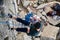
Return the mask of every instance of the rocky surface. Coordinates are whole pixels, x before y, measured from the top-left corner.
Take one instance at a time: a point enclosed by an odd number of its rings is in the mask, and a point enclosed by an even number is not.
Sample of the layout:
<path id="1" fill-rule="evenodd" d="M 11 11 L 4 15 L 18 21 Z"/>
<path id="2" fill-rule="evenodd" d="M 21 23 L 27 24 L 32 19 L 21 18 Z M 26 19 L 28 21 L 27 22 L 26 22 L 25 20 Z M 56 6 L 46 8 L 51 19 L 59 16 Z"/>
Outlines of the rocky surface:
<path id="1" fill-rule="evenodd" d="M 59 27 L 52 26 L 48 24 L 48 26 L 44 26 L 43 32 L 41 33 L 41 37 L 37 38 L 29 36 L 26 33 L 23 33 L 23 32 L 16 32 L 16 30 L 12 30 L 10 29 L 11 27 L 20 27 L 21 28 L 23 26 L 23 29 L 25 26 L 23 24 L 16 22 L 16 21 L 8 18 L 4 18 L 2 19 L 2 18 L 0 18 L 0 40 L 55 40 L 57 38 L 57 40 L 60 40 L 60 30 Z M 10 0 L 8 1 L 8 0 L 4 0 L 5 1 L 5 5 L 8 6 L 8 8 L 7 7 L 5 8 L 6 9 L 5 12 L 7 14 L 9 11 L 13 16 L 15 12 L 15 10 L 14 10 L 14 6 L 13 7 L 12 0 L 11 0 L 11 3 Z M 10 22 L 9 25 L 6 24 L 3 24 L 1 22 L 4 22 L 5 23 L 6 22 L 6 20 L 9 20 Z M 19 17 L 24 18 L 25 15 L 24 12 L 23 13 L 20 13 L 20 16 Z M 11 12 L 11 11 L 8 10 L 9 7 L 11 10 L 13 10 L 14 13 Z M 44 7 L 44 5 L 46 5 L 46 4 L 43 4 L 40 7 Z M 40 16 L 40 12 L 39 11 L 37 15 Z M 9 2 L 8 4 L 6 3 Z M 37 9 L 39 9 L 39 7 Z M 41 9 L 40 11 L 42 11 Z M 51 1 L 51 0 L 48 0 Z M 58 33 L 59 30 L 59 33 Z M 43 12 L 43 13 L 45 13 Z M 11 24 L 11 23 L 13 23 Z M 8 5 L 9 4 L 9 5 Z M 23 15 L 23 16 L 22 16 Z M 42 16 L 42 15 L 41 15 Z M 13 25 L 12 24 L 13 24 Z M 27 27 L 27 26 L 26 27 Z"/>

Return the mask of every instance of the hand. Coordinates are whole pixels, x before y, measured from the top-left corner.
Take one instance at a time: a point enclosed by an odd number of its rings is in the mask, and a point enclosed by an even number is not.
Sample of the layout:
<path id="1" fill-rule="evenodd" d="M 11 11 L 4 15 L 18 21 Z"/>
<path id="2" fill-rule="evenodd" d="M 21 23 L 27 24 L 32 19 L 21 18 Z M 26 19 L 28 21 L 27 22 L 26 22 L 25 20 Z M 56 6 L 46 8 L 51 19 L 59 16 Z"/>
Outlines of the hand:
<path id="1" fill-rule="evenodd" d="M 41 29 L 37 29 L 38 33 L 40 30 Z"/>
<path id="2" fill-rule="evenodd" d="M 47 23 L 43 24 L 46 26 L 49 24 Z"/>

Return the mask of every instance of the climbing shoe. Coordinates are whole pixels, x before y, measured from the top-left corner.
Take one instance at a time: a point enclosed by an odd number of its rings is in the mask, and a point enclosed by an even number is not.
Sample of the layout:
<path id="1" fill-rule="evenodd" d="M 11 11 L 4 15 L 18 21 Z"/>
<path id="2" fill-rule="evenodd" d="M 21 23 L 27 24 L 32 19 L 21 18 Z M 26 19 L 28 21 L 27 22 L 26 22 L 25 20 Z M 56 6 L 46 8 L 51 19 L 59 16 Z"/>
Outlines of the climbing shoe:
<path id="1" fill-rule="evenodd" d="M 11 18 L 12 18 L 12 15 L 10 14 L 7 15 Z"/>

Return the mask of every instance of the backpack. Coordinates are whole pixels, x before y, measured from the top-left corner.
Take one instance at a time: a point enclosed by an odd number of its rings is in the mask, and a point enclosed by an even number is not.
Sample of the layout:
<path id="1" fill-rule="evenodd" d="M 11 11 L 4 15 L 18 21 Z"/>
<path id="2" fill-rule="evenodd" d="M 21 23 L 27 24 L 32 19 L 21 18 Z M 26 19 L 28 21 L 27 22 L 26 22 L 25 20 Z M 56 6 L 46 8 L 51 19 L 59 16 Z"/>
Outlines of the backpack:
<path id="1" fill-rule="evenodd" d="M 38 35 L 41 30 L 38 32 L 33 24 L 31 25 L 30 26 L 30 33 L 29 31 L 28 35 L 33 36 L 34 36 Z M 39 28 L 41 29 L 43 25 L 42 26 L 42 22 L 40 22 L 40 24 Z"/>

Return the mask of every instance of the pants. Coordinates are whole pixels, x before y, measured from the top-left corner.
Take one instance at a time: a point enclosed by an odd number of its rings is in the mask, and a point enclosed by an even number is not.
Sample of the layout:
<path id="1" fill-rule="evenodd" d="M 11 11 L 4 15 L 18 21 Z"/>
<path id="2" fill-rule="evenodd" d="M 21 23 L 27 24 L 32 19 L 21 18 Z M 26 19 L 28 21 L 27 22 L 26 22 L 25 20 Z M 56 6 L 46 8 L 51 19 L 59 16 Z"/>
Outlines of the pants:
<path id="1" fill-rule="evenodd" d="M 16 28 L 16 31 L 20 32 L 24 32 L 27 33 L 27 28 Z M 12 27 L 11 30 L 13 29 Z"/>
<path id="2" fill-rule="evenodd" d="M 20 18 L 16 18 L 16 21 L 20 22 L 25 25 L 28 26 L 29 26 L 30 22 L 26 21 L 27 20 L 23 20 Z"/>

